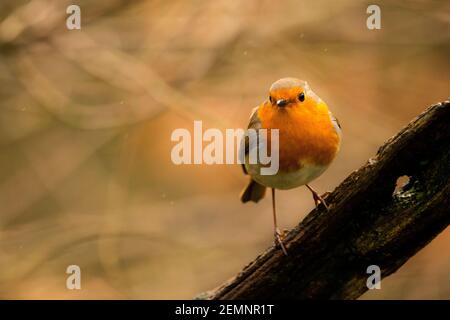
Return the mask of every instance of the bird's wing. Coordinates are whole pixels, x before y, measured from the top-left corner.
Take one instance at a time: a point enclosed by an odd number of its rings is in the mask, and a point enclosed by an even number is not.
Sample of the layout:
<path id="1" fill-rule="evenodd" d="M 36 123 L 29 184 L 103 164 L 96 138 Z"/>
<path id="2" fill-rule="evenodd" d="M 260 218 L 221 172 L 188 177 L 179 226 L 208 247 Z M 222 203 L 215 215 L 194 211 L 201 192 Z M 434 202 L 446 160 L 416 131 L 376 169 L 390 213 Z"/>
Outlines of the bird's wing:
<path id="1" fill-rule="evenodd" d="M 257 130 L 261 128 L 261 122 L 258 116 L 258 114 L 259 106 L 253 109 L 251 114 L 250 116 L 250 120 L 247 129 L 251 129 L 249 128 L 255 129 Z"/>
<path id="2" fill-rule="evenodd" d="M 239 153 L 241 157 L 241 159 L 244 159 L 247 154 L 254 148 L 257 147 L 257 141 L 252 141 L 255 139 L 250 140 L 247 134 L 246 134 L 244 138 L 241 142 Z M 258 116 L 258 111 L 259 107 L 255 107 L 252 111 L 247 129 L 253 129 L 257 131 L 261 128 L 261 122 Z M 244 164 L 242 164 L 243 173 L 248 174 Z"/>
<path id="3" fill-rule="evenodd" d="M 333 126 L 336 132 L 339 136 L 340 138 L 342 135 L 342 131 L 341 126 L 337 118 L 330 112 L 329 113 L 331 120 Z"/>

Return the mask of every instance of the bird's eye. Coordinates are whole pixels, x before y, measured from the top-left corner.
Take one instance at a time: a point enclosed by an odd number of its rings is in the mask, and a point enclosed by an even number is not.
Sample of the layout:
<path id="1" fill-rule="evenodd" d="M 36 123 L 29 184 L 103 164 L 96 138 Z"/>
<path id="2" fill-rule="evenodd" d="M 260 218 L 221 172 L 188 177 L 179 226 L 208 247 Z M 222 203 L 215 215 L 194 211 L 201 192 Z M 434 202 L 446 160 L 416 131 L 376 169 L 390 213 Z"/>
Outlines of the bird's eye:
<path id="1" fill-rule="evenodd" d="M 305 99 L 305 95 L 303 92 L 299 94 L 298 98 L 300 102 L 303 102 Z"/>

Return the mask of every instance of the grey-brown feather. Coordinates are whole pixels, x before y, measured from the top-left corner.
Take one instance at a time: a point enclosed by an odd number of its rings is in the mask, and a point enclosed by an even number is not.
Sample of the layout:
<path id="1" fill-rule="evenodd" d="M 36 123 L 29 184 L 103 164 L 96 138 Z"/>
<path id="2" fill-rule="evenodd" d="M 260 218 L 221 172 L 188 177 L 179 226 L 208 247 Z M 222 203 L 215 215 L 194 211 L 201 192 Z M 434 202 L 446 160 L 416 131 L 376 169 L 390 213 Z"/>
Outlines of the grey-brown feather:
<path id="1" fill-rule="evenodd" d="M 247 129 L 253 129 L 257 131 L 262 128 L 261 127 L 261 122 L 258 116 L 258 108 L 260 107 L 255 107 L 252 111 Z M 243 140 L 242 140 L 239 153 L 244 156 L 241 158 L 245 158 L 246 155 L 248 155 L 251 149 L 257 146 L 254 142 L 251 146 L 250 144 L 248 135 L 246 134 Z M 245 164 L 242 164 L 242 167 L 244 174 L 248 174 L 248 173 L 245 167 Z"/>
<path id="2" fill-rule="evenodd" d="M 248 184 L 243 190 L 240 197 L 241 202 L 245 203 L 249 201 L 252 201 L 256 203 L 263 198 L 264 198 L 266 190 L 266 187 L 260 184 L 252 179 L 251 178 Z"/>
<path id="3" fill-rule="evenodd" d="M 248 185 L 244 189 L 241 194 L 240 199 L 243 203 L 250 201 L 257 202 L 265 196 L 266 187 L 262 185 L 250 178 Z M 245 156 L 249 154 L 250 150 L 257 147 L 257 142 L 253 142 L 253 140 L 251 145 L 250 140 L 247 133 L 244 138 L 240 147 L 240 154 L 243 153 L 243 157 L 245 160 Z M 258 107 L 253 109 L 247 129 L 254 129 L 257 133 L 261 126 L 261 122 L 258 116 Z M 248 174 L 244 164 L 242 164 L 243 173 Z"/>
<path id="4" fill-rule="evenodd" d="M 306 81 L 290 77 L 286 78 L 284 78 L 280 79 L 272 84 L 269 91 L 273 91 L 285 88 L 289 88 L 300 87 L 306 89 L 310 88 L 309 87 Z"/>
<path id="5" fill-rule="evenodd" d="M 329 113 L 331 120 L 333 126 L 336 132 L 339 136 L 340 138 L 342 135 L 342 129 L 340 124 L 337 118 L 330 112 Z"/>

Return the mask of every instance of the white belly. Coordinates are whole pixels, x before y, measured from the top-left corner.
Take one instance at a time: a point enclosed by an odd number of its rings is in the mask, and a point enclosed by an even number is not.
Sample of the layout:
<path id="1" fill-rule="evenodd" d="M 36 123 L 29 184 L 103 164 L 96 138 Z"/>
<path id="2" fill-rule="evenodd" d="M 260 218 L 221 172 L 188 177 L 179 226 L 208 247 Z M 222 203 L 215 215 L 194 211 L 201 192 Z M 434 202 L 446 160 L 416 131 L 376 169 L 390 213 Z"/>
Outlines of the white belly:
<path id="1" fill-rule="evenodd" d="M 276 175 L 260 175 L 260 165 L 246 164 L 246 168 L 248 172 L 255 181 L 267 187 L 279 189 L 290 189 L 304 185 L 310 182 L 318 177 L 326 170 L 328 166 L 319 166 L 304 164 L 301 169 L 295 171 L 287 172 L 283 172 L 279 171 Z"/>

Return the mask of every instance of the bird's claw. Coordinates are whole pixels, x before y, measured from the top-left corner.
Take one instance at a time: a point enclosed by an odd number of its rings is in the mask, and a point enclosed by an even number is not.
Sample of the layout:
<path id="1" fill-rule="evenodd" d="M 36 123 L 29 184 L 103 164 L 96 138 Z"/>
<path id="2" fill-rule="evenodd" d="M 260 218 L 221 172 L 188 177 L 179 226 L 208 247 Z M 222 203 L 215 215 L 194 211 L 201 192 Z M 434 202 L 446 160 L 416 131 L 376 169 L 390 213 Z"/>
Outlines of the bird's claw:
<path id="1" fill-rule="evenodd" d="M 325 200 L 323 199 L 325 198 L 331 193 L 329 192 L 323 193 L 325 194 L 321 196 L 316 193 L 313 192 L 313 197 L 315 204 L 315 205 L 318 210 L 318 206 L 321 202 L 322 203 L 327 211 L 329 211 L 329 208 Z"/>
<path id="2" fill-rule="evenodd" d="M 280 246 L 280 247 L 285 255 L 287 256 L 288 254 L 286 249 L 283 243 L 283 240 L 285 237 L 287 230 L 285 230 L 282 232 L 277 228 L 274 233 L 275 241 L 275 246 Z"/>

